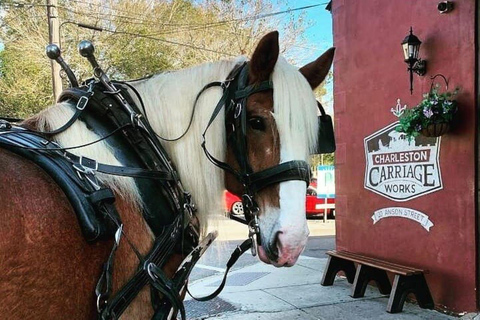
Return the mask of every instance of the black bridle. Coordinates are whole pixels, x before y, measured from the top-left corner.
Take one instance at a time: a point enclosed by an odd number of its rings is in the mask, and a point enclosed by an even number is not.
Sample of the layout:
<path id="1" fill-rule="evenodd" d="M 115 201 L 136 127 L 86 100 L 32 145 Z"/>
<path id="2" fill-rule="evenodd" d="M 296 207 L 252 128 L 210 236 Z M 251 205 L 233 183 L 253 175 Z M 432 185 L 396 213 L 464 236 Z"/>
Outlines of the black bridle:
<path id="1" fill-rule="evenodd" d="M 269 90 L 273 90 L 273 84 L 270 80 L 248 85 L 248 74 L 249 64 L 245 62 L 235 67 L 224 82 L 218 82 L 207 84 L 198 94 L 197 99 L 208 88 L 219 85 L 223 90 L 223 94 L 215 108 L 203 134 L 202 147 L 208 159 L 216 166 L 232 174 L 244 188 L 241 196 L 244 209 L 245 220 L 241 219 L 234 219 L 249 226 L 249 237 L 252 243 L 252 254 L 256 255 L 256 243 L 260 243 L 260 229 L 258 221 L 260 210 L 255 198 L 259 191 L 271 185 L 286 181 L 295 180 L 305 181 L 308 186 L 310 179 L 310 166 L 306 161 L 296 160 L 281 163 L 265 170 L 254 172 L 248 158 L 246 131 L 247 127 L 247 115 L 246 104 L 248 97 L 255 93 Z M 205 134 L 224 106 L 225 108 L 225 128 L 231 131 L 227 138 L 228 144 L 232 147 L 234 155 L 239 167 L 238 170 L 226 163 L 215 158 L 208 150 L 206 146 Z"/>

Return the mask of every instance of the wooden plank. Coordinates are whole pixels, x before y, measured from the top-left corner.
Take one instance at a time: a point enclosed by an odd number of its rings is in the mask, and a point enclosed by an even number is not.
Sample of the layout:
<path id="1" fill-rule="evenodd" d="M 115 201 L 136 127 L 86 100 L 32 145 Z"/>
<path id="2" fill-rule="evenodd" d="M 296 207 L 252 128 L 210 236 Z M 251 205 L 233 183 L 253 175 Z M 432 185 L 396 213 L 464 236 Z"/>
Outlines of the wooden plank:
<path id="1" fill-rule="evenodd" d="M 372 263 L 378 263 L 382 265 L 388 265 L 392 267 L 396 267 L 400 269 L 404 269 L 409 270 L 416 273 L 421 272 L 425 272 L 424 270 L 394 263 L 375 258 L 349 252 L 345 251 L 334 251 L 336 250 L 327 252 L 327 254 L 336 256 L 340 257 L 344 257 L 347 259 L 358 260 L 358 264 L 361 261 L 368 261 Z"/>
<path id="2" fill-rule="evenodd" d="M 335 254 L 335 256 L 350 260 L 360 264 L 370 265 L 368 266 L 376 267 L 395 273 L 407 275 L 418 274 L 423 273 L 423 270 L 414 268 L 385 261 L 369 257 L 359 255 L 342 252 Z"/>
<path id="3" fill-rule="evenodd" d="M 377 262 L 381 264 L 386 264 L 395 267 L 407 269 L 412 271 L 416 273 L 421 272 L 425 272 L 424 270 L 407 266 L 398 264 L 396 263 L 386 261 L 381 259 L 365 256 L 358 254 L 345 251 L 340 251 L 339 254 L 345 254 L 358 259 L 363 260 L 367 260 L 373 263 L 373 262 Z"/>
<path id="4" fill-rule="evenodd" d="M 352 253 L 345 251 L 338 251 L 334 250 L 326 252 L 328 255 L 353 261 L 354 262 L 382 269 L 390 272 L 407 276 L 416 274 L 420 274 L 424 273 L 424 270 L 419 269 L 397 264 L 396 263 L 392 263 L 374 258 L 364 256 L 357 254 Z"/>

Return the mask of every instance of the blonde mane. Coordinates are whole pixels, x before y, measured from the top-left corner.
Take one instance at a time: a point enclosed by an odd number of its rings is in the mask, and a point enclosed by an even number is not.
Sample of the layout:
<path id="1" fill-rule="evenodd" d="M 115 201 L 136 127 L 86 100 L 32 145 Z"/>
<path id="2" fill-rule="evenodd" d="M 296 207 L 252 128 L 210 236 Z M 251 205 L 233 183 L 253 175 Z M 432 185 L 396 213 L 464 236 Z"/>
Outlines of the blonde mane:
<path id="1" fill-rule="evenodd" d="M 203 86 L 210 82 L 224 80 L 233 67 L 245 58 L 205 64 L 184 70 L 160 74 L 147 79 L 129 82 L 138 90 L 145 104 L 146 116 L 155 132 L 160 136 L 169 139 L 177 138 L 187 129 L 196 96 Z M 214 87 L 202 94 L 196 105 L 192 124 L 188 132 L 182 139 L 172 142 L 161 141 L 178 171 L 182 182 L 187 190 L 191 193 L 199 211 L 199 217 L 204 230 L 206 230 L 207 218 L 223 213 L 224 172 L 209 162 L 201 148 L 202 134 L 222 93 L 220 88 Z M 295 67 L 289 64 L 280 56 L 272 76 L 274 88 L 274 111 L 280 138 L 282 145 L 288 145 L 291 150 L 288 154 L 296 155 L 296 160 L 308 160 L 310 152 L 316 142 L 317 124 L 315 99 L 308 83 Z M 206 137 L 208 150 L 218 159 L 224 160 L 226 152 L 226 139 L 224 125 L 224 115 L 222 111 L 208 131 Z M 57 129 L 73 115 L 73 108 L 62 104 L 57 104 L 38 115 L 39 129 Z M 82 122 L 78 121 L 65 132 L 54 137 L 63 146 L 77 145 L 96 140 L 100 138 Z M 141 200 L 133 179 L 99 174 L 100 179 L 120 195 L 141 207 Z M 71 151 L 89 157 L 101 162 L 117 165 L 122 165 L 115 157 L 112 149 L 104 142 Z M 304 155 L 304 159 L 298 159 L 299 154 Z M 294 160 L 286 158 L 280 161 Z"/>

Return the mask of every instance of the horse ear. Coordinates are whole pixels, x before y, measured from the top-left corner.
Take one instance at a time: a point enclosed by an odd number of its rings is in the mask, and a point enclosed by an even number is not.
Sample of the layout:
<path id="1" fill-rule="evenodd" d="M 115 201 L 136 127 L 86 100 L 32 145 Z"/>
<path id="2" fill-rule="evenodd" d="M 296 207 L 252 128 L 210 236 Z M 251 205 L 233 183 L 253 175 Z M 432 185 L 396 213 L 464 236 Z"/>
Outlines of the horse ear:
<path id="1" fill-rule="evenodd" d="M 273 31 L 264 36 L 260 41 L 255 50 L 250 61 L 249 68 L 249 82 L 250 84 L 268 80 L 273 70 L 278 58 L 279 50 L 278 31 Z"/>
<path id="2" fill-rule="evenodd" d="M 332 64 L 335 50 L 334 46 L 325 52 L 318 58 L 314 61 L 304 66 L 299 70 L 304 76 L 307 80 L 313 89 L 319 86 L 321 82 L 325 79 Z"/>

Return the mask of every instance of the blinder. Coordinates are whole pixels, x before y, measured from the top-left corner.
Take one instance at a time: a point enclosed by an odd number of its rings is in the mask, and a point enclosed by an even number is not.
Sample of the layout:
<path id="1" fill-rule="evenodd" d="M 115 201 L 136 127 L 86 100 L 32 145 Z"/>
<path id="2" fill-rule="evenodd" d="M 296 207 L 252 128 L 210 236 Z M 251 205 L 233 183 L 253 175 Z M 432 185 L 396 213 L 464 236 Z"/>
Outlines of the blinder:
<path id="1" fill-rule="evenodd" d="M 317 145 L 315 150 L 315 154 L 325 154 L 335 152 L 336 148 L 334 133 L 332 119 L 325 111 L 321 103 L 317 101 L 317 106 L 321 114 L 318 117 L 318 126 L 319 126 L 318 130 Z"/>

